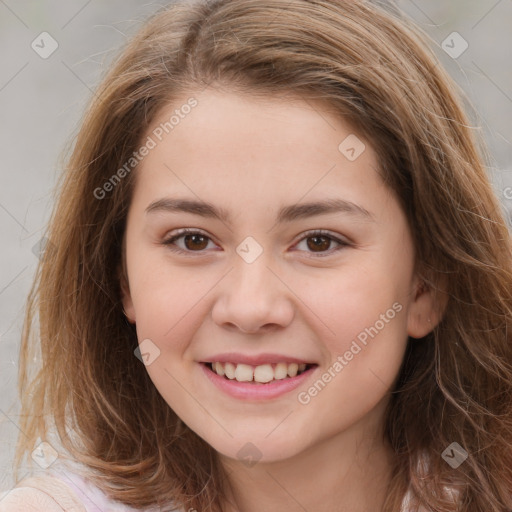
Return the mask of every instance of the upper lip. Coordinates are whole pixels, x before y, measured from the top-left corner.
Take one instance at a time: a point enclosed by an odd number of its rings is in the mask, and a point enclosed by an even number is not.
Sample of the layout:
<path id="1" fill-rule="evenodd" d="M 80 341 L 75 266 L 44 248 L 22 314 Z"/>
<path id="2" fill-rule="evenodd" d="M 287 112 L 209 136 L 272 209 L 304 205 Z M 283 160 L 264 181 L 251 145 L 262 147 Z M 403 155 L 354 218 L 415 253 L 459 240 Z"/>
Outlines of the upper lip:
<path id="1" fill-rule="evenodd" d="M 224 353 L 213 355 L 203 360 L 202 362 L 207 363 L 219 362 L 224 363 L 228 362 L 245 364 L 249 365 L 256 366 L 268 363 L 273 364 L 281 363 L 314 364 L 311 360 L 303 359 L 282 354 L 268 353 L 264 353 L 256 355 L 250 355 L 239 353 L 229 352 L 231 353 Z"/>

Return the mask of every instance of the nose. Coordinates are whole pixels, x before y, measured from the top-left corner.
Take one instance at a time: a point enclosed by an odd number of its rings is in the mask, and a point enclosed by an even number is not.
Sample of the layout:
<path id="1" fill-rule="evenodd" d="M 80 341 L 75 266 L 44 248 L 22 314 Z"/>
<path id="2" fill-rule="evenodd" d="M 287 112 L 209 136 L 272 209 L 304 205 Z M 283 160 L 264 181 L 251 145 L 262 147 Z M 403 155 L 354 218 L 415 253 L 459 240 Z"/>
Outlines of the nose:
<path id="1" fill-rule="evenodd" d="M 268 259 L 262 255 L 254 262 L 248 263 L 241 258 L 235 262 L 233 270 L 219 283 L 216 300 L 212 310 L 213 321 L 218 325 L 225 328 L 238 330 L 244 333 L 256 333 L 283 328 L 290 324 L 294 315 L 293 294 L 282 278 L 276 271 L 270 268 Z"/>

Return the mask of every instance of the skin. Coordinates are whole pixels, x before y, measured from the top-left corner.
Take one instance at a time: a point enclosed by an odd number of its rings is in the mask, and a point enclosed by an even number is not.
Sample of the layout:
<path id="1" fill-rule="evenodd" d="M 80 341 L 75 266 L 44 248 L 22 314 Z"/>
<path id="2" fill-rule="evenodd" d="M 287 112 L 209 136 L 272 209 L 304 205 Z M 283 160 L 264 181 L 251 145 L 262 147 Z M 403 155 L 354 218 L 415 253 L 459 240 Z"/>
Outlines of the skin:
<path id="1" fill-rule="evenodd" d="M 383 417 L 391 388 L 398 374 L 408 339 L 425 336 L 438 322 L 432 296 L 414 273 L 414 249 L 407 221 L 393 193 L 384 186 L 370 142 L 359 136 L 367 148 L 355 161 L 349 161 L 337 146 L 355 130 L 321 104 L 290 97 L 259 99 L 211 87 L 193 95 L 199 104 L 146 156 L 136 170 L 136 183 L 126 228 L 126 276 L 122 283 L 124 309 L 130 321 L 136 324 L 139 341 L 150 339 L 161 353 L 146 369 L 161 395 L 186 424 L 213 447 L 230 473 L 227 510 L 255 511 L 377 511 L 383 506 L 392 453 L 383 436 Z M 303 387 L 268 401 L 244 401 L 222 394 L 204 375 L 198 363 L 215 354 L 234 351 L 252 355 L 264 352 L 287 354 L 319 364 Z M 297 394 L 307 389 L 350 347 L 353 340 L 396 303 L 403 307 L 308 404 L 298 403 Z M 368 210 L 370 218 L 341 211 L 276 225 L 276 213 L 282 206 L 338 197 Z M 230 212 L 232 223 L 182 212 L 145 211 L 149 204 L 164 197 L 202 199 Z M 196 228 L 209 238 L 194 241 L 176 240 L 174 245 L 188 253 L 175 253 L 163 242 L 181 228 Z M 235 250 L 250 235 L 264 251 L 253 263 L 247 263 Z M 306 230 L 328 230 L 330 235 L 348 243 L 343 246 L 328 238 L 317 250 Z M 249 442 L 258 448 L 260 460 L 250 467 L 236 453 Z M 161 111 L 152 125 L 153 130 L 189 98 L 183 96 Z"/>

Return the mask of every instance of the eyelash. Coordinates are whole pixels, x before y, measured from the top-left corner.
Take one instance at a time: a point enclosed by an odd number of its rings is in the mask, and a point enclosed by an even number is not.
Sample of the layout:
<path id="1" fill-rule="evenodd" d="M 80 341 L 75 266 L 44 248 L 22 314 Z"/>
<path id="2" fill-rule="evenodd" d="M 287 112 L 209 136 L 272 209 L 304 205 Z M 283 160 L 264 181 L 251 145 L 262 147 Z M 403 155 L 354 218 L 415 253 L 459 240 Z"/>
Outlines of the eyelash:
<path id="1" fill-rule="evenodd" d="M 189 254 L 197 253 L 200 255 L 206 250 L 196 251 L 184 250 L 173 245 L 175 241 L 187 235 L 200 235 L 213 241 L 207 234 L 196 229 L 185 228 L 181 229 L 175 234 L 161 243 L 166 246 L 173 252 Z M 300 240 L 295 245 L 308 238 L 311 238 L 315 236 L 324 236 L 341 245 L 334 249 L 320 253 L 309 253 L 315 255 L 310 257 L 324 257 L 329 256 L 345 247 L 350 246 L 351 244 L 336 237 L 324 230 L 311 230 L 306 232 Z"/>

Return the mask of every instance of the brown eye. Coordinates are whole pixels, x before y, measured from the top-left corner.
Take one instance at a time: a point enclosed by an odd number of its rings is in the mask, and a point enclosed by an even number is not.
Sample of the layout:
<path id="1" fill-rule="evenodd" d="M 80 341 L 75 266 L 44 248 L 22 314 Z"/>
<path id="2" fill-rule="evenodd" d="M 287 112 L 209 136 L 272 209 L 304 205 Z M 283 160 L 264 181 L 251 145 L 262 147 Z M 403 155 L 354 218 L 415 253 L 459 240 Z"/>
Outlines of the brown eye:
<path id="1" fill-rule="evenodd" d="M 324 236 L 313 236 L 307 238 L 307 244 L 308 248 L 314 252 L 319 251 L 323 251 L 328 250 L 332 240 L 328 237 Z"/>
<path id="2" fill-rule="evenodd" d="M 319 257 L 328 256 L 342 249 L 351 245 L 351 243 L 334 236 L 328 232 L 321 231 L 311 231 L 306 233 L 296 246 L 300 250 L 305 252 L 310 255 L 314 255 Z M 337 245 L 337 247 L 332 248 L 333 243 Z M 299 246 L 304 243 L 305 247 L 301 247 Z"/>
<path id="3" fill-rule="evenodd" d="M 320 257 L 329 255 L 351 245 L 351 243 L 340 239 L 326 232 L 320 231 L 313 231 L 305 234 L 296 246 L 305 242 L 306 248 L 299 249 L 311 255 L 312 254 Z M 162 244 L 168 246 L 171 251 L 188 254 L 193 253 L 201 254 L 202 253 L 207 253 L 208 243 L 213 242 L 210 237 L 199 231 L 189 229 L 185 229 L 177 234 L 162 242 Z M 338 247 L 331 248 L 333 242 Z M 175 243 L 182 240 L 184 242 Z"/>
<path id="4" fill-rule="evenodd" d="M 212 240 L 207 235 L 195 230 L 181 230 L 181 232 L 162 242 L 162 244 L 168 246 L 172 251 L 186 253 L 202 253 L 208 247 L 208 243 Z"/>
<path id="5" fill-rule="evenodd" d="M 190 250 L 194 250 L 196 249 L 200 250 L 205 249 L 208 244 L 206 236 L 199 234 L 188 234 L 183 237 L 185 247 Z"/>

